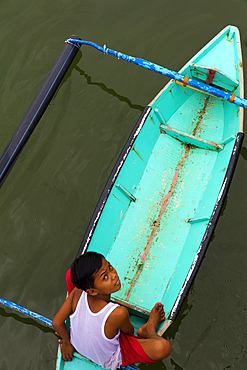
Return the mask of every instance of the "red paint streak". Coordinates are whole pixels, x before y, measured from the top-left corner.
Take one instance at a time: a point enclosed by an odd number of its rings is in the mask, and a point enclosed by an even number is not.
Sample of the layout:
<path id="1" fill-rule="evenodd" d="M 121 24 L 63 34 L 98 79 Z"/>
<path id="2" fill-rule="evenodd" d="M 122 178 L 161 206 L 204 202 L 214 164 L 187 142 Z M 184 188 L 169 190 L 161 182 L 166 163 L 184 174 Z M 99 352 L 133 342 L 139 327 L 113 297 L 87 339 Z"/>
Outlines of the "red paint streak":
<path id="1" fill-rule="evenodd" d="M 141 272 L 141 270 L 139 267 L 136 273 L 136 274 L 132 280 L 129 288 L 126 294 L 125 300 L 128 301 L 130 296 L 131 292 L 132 289 L 139 277 Z"/>
<path id="2" fill-rule="evenodd" d="M 193 135 L 195 136 L 197 132 L 201 122 L 205 114 L 206 110 L 210 97 L 209 95 L 205 100 L 204 105 L 201 111 L 200 112 L 199 119 L 193 131 Z M 202 127 L 201 128 L 202 130 Z"/>
<path id="3" fill-rule="evenodd" d="M 174 174 L 170 188 L 167 194 L 162 200 L 160 212 L 158 217 L 156 221 L 152 226 L 153 230 L 150 236 L 148 237 L 147 242 L 143 255 L 140 256 L 141 262 L 134 278 L 133 278 L 127 293 L 126 294 L 126 301 L 128 301 L 133 287 L 141 274 L 142 268 L 147 259 L 147 256 L 151 247 L 153 240 L 157 234 L 157 230 L 159 226 L 161 219 L 166 209 L 170 199 L 177 184 L 180 172 L 183 166 L 185 161 L 188 157 L 189 155 L 190 147 L 187 145 L 185 145 L 185 151 L 184 155 L 181 159 L 178 166 L 175 174 Z"/>

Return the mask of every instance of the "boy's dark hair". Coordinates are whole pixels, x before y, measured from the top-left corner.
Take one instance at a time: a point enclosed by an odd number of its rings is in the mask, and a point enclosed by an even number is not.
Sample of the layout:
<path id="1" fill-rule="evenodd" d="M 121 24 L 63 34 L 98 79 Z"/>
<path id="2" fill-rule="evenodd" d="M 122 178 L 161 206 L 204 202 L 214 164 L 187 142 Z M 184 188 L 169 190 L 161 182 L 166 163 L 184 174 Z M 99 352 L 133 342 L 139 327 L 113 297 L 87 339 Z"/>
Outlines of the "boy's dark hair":
<path id="1" fill-rule="evenodd" d="M 90 288 L 94 288 L 94 274 L 101 268 L 102 264 L 103 255 L 96 252 L 86 252 L 75 260 L 72 264 L 71 269 L 71 278 L 72 282 L 76 287 L 85 291 Z"/>

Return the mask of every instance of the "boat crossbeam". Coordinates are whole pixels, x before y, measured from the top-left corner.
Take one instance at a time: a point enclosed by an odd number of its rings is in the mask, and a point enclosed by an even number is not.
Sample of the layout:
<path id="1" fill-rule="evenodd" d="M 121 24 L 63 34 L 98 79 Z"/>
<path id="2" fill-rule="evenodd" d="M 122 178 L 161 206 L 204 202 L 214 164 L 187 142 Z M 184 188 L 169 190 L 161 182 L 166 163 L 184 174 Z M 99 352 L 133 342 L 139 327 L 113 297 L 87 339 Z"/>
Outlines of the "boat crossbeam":
<path id="1" fill-rule="evenodd" d="M 224 147 L 224 145 L 215 143 L 216 142 L 209 141 L 184 132 L 173 128 L 168 126 L 164 124 L 160 124 L 160 127 L 161 133 L 165 133 L 174 138 L 181 141 L 186 144 L 194 146 L 199 148 L 212 150 L 217 151 L 221 151 Z"/>
<path id="2" fill-rule="evenodd" d="M 134 195 L 129 192 L 124 186 L 118 183 L 116 186 L 128 197 L 131 201 L 136 202 L 137 200 Z"/>
<path id="3" fill-rule="evenodd" d="M 219 144 L 199 137 L 171 127 L 167 125 L 166 121 L 165 120 L 158 109 L 156 107 L 154 110 L 155 115 L 157 118 L 160 124 L 159 129 L 160 127 L 161 132 L 166 134 L 188 145 L 190 145 L 207 150 L 220 151 L 224 148 L 224 144 Z"/>
<path id="4" fill-rule="evenodd" d="M 210 219 L 210 217 L 208 216 L 203 216 L 199 217 L 193 217 L 188 219 L 187 222 L 192 224 L 195 223 L 209 221 Z"/>

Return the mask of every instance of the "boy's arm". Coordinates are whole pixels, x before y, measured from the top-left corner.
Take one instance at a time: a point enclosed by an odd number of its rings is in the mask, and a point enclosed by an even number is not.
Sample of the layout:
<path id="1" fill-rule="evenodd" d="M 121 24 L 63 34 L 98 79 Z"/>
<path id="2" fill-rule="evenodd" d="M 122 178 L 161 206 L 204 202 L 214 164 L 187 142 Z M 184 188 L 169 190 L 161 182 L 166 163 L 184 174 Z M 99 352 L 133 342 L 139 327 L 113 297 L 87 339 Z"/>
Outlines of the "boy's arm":
<path id="1" fill-rule="evenodd" d="M 64 321 L 73 313 L 72 308 L 73 292 L 72 292 L 55 316 L 52 322 L 53 327 L 62 339 L 63 340 L 58 340 L 61 345 L 61 350 L 62 356 L 65 361 L 71 361 L 73 356 L 74 348 L 70 342 L 70 337 L 69 332 Z"/>
<path id="2" fill-rule="evenodd" d="M 128 310 L 124 307 L 123 306 L 119 306 L 112 312 L 107 321 L 105 327 L 105 333 L 108 338 L 113 338 L 116 334 L 117 329 L 120 328 L 120 330 L 124 333 L 129 335 L 133 335 L 134 333 L 134 328 L 131 322 L 130 322 Z"/>

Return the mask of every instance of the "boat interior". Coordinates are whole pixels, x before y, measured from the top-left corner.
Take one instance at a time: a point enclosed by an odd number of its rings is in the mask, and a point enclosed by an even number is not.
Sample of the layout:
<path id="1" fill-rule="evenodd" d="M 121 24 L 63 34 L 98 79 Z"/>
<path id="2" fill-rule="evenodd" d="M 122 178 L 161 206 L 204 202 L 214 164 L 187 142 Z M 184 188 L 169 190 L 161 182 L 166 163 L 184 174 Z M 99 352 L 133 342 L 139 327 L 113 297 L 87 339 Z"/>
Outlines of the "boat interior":
<path id="1" fill-rule="evenodd" d="M 212 96 L 171 81 L 150 104 L 150 112 L 115 182 L 91 240 L 89 250 L 100 250 L 117 270 L 122 284 L 121 290 L 113 295 L 114 300 L 135 311 L 137 315 L 147 316 L 156 302 L 163 302 L 167 316 L 172 308 L 195 257 L 210 219 L 225 176 L 241 121 L 241 108 L 235 105 Z M 207 52 L 202 48 L 201 59 L 198 55 L 183 68 L 182 73 L 205 82 L 210 79 L 211 83 L 240 95 L 242 87 L 239 75 L 229 68 L 224 71 L 222 59 L 209 69 Z M 222 36 L 222 41 L 230 49 L 235 48 L 231 45 L 234 34 Z M 217 55 L 222 52 L 222 45 L 216 46 L 213 52 L 213 42 L 210 51 Z M 236 61 L 234 67 L 236 72 Z"/>

